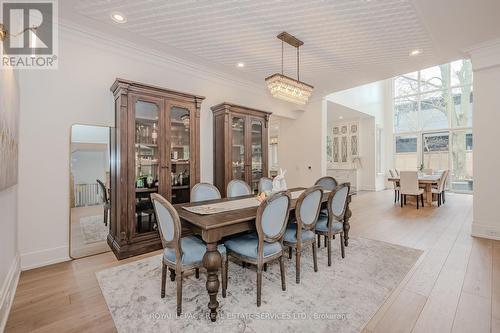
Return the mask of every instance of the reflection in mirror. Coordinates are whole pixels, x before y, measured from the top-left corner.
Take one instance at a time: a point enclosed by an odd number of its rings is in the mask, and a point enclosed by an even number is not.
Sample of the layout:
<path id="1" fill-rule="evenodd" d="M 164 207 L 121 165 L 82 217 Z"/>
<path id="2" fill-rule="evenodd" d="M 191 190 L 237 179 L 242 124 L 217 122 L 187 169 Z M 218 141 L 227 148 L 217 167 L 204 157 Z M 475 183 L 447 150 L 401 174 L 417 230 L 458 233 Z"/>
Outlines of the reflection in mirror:
<path id="1" fill-rule="evenodd" d="M 73 125 L 71 129 L 70 158 L 70 257 L 77 258 L 110 251 L 107 241 L 107 237 L 110 225 L 109 178 L 109 140 L 110 136 L 109 127 L 80 125 Z"/>

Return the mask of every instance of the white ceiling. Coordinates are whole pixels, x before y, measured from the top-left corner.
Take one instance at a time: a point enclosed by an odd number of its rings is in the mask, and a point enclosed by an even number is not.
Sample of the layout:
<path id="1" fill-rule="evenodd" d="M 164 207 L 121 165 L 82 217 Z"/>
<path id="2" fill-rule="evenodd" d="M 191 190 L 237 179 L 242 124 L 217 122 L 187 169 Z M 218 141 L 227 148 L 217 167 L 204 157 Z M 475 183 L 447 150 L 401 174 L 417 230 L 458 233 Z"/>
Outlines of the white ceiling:
<path id="1" fill-rule="evenodd" d="M 285 30 L 305 42 L 301 50 L 301 79 L 316 86 L 316 93 L 327 93 L 463 57 L 463 49 L 487 40 L 500 37 L 500 21 L 496 16 L 500 11 L 500 0 L 292 0 L 148 0 L 144 1 L 124 0 L 60 0 L 61 19 L 103 31 L 111 35 L 126 36 L 138 45 L 152 43 L 177 55 L 207 64 L 252 81 L 263 83 L 265 77 L 280 70 L 281 43 L 275 36 Z M 285 73 L 295 77 L 295 49 L 285 47 Z M 110 14 L 115 11 L 123 13 L 129 22 L 119 25 L 111 21 Z M 424 53 L 416 57 L 409 57 L 409 51 L 420 48 Z M 245 62 L 244 69 L 235 69 L 238 62 Z"/>
<path id="2" fill-rule="evenodd" d="M 373 116 L 367 114 L 350 108 L 343 105 L 328 101 L 327 104 L 327 123 L 335 122 L 339 122 L 353 120 L 358 120 L 364 118 L 373 118 Z"/>

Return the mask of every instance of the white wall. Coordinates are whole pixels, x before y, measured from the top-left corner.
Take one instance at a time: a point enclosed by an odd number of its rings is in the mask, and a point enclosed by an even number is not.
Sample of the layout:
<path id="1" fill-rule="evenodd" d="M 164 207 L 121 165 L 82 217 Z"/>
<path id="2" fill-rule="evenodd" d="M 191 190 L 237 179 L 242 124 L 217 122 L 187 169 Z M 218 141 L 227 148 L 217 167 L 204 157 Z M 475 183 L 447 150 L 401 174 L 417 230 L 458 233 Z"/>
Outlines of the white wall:
<path id="1" fill-rule="evenodd" d="M 361 118 L 360 129 L 360 154 L 362 166 L 358 173 L 359 184 L 359 188 L 365 190 L 382 190 L 386 187 L 385 183 L 386 175 L 383 171 L 380 175 L 376 170 L 376 127 L 382 128 L 384 134 L 382 138 L 382 144 L 383 148 L 380 153 L 382 160 L 382 170 L 386 170 L 389 157 L 392 159 L 392 150 L 388 148 L 388 142 L 392 142 L 392 123 L 388 123 L 387 118 L 392 118 L 392 81 L 388 79 L 367 84 L 331 94 L 325 98 L 330 101 L 363 113 L 373 117 Z"/>
<path id="2" fill-rule="evenodd" d="M 221 102 L 226 101 L 266 110 L 285 117 L 295 117 L 297 107 L 285 102 L 280 102 L 269 95 L 264 84 L 257 86 L 194 64 L 190 65 L 163 55 L 122 45 L 119 41 L 112 41 L 63 27 L 60 31 L 59 50 L 59 69 L 50 71 L 26 71 L 21 74 L 21 101 L 19 181 L 19 196 L 30 209 L 19 209 L 19 245 L 23 270 L 61 261 L 68 260 L 69 188 L 69 154 L 70 128 L 73 123 L 114 126 L 113 100 L 110 88 L 116 77 L 124 78 L 171 89 L 206 96 L 201 108 L 201 180 L 212 182 L 212 114 L 210 107 Z M 309 155 L 310 143 L 318 146 L 322 144 L 319 132 L 306 133 L 305 128 L 320 128 L 321 118 L 315 116 L 321 109 L 321 101 L 308 106 L 306 112 L 302 113 L 297 121 L 286 120 L 280 140 L 280 166 L 289 169 L 290 184 L 309 183 L 321 172 L 321 152 Z M 287 151 L 288 142 L 296 143 L 291 157 Z M 312 165 L 313 171 L 307 170 L 306 165 Z"/>
<path id="3" fill-rule="evenodd" d="M 474 144 L 473 165 L 474 177 L 473 218 L 472 235 L 500 240 L 500 210 L 498 209 L 499 199 L 500 177 L 497 172 L 500 168 L 500 155 L 495 147 L 498 140 L 498 124 L 500 124 L 500 101 L 498 97 L 500 92 L 500 41 L 482 45 L 471 51 L 471 57 L 474 73 L 474 105 L 473 122 Z"/>
<path id="4" fill-rule="evenodd" d="M 15 185 L 0 192 L 0 332 L 2 332 L 7 320 L 8 313 L 15 290 L 19 273 L 19 261 L 17 236 L 18 226 L 17 209 L 18 201 L 17 196 L 19 187 Z M 19 92 L 17 76 L 12 70 L 0 70 L 0 114 L 10 110 L 19 111 Z"/>

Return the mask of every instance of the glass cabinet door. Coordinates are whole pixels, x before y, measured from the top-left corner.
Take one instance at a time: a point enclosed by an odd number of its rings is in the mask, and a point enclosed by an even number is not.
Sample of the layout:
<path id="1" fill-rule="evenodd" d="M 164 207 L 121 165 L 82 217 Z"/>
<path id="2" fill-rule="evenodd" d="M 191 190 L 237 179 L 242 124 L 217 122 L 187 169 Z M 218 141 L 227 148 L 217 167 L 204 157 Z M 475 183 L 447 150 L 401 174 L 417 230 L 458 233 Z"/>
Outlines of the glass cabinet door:
<path id="1" fill-rule="evenodd" d="M 258 184 L 261 177 L 263 177 L 263 126 L 262 121 L 256 119 L 252 119 L 251 124 L 251 183 L 251 187 L 254 192 L 258 192 Z"/>
<path id="2" fill-rule="evenodd" d="M 231 156 L 232 179 L 237 179 L 246 180 L 245 173 L 245 116 L 233 116 L 231 125 L 232 129 Z"/>
<path id="3" fill-rule="evenodd" d="M 135 233 L 140 234 L 150 232 L 157 229 L 152 203 L 150 199 L 150 194 L 158 192 L 160 176 L 160 142 L 159 137 L 160 125 L 159 116 L 160 118 L 161 103 L 144 100 L 136 100 L 134 105 L 135 111 L 135 143 L 134 147 L 135 151 Z"/>
<path id="4" fill-rule="evenodd" d="M 170 136 L 171 140 L 170 147 L 170 160 L 171 166 L 170 170 L 171 200 L 173 204 L 178 203 L 189 202 L 190 198 L 190 132 L 190 110 L 188 109 L 174 106 L 170 110 Z"/>

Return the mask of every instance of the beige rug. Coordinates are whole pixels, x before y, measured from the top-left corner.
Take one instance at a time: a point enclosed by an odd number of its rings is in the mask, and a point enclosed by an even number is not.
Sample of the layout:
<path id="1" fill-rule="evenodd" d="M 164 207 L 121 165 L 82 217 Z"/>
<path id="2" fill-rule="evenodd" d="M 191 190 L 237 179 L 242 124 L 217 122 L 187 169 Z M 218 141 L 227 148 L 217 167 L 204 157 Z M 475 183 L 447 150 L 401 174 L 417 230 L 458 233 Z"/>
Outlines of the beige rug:
<path id="1" fill-rule="evenodd" d="M 104 218 L 101 214 L 96 216 L 88 216 L 80 218 L 80 225 L 83 237 L 84 244 L 89 244 L 104 241 L 106 240 L 108 233 L 108 227 L 104 225 L 103 219 Z"/>
<path id="2" fill-rule="evenodd" d="M 271 264 L 263 276 L 262 307 L 256 308 L 256 273 L 254 268 L 243 268 L 233 262 L 229 263 L 228 296 L 224 299 L 219 295 L 220 309 L 218 322 L 212 323 L 207 317 L 208 296 L 205 289 L 206 275 L 202 273 L 197 281 L 192 273 L 183 279 L 183 316 L 176 317 L 175 283 L 167 279 L 167 290 L 165 299 L 160 298 L 161 270 L 161 256 L 155 256 L 131 263 L 107 269 L 96 274 L 118 332 L 225 332 L 359 332 L 398 285 L 416 262 L 422 251 L 367 239 L 351 238 L 343 260 L 340 256 L 338 237 L 334 242 L 333 265 L 328 268 L 326 248 L 322 247 L 318 254 L 319 272 L 313 272 L 311 249 L 307 249 L 302 256 L 301 284 L 295 284 L 295 260 L 285 259 L 287 291 L 283 292 L 281 288 L 278 262 Z"/>

